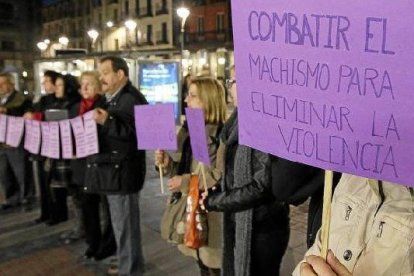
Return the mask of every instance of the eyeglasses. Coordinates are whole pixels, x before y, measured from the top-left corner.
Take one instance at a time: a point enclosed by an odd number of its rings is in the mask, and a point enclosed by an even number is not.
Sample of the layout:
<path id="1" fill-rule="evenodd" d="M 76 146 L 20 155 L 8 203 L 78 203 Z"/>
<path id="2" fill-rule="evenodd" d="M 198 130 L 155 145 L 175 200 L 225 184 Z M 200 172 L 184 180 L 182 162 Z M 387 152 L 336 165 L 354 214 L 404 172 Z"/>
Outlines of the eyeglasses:
<path id="1" fill-rule="evenodd" d="M 234 83 L 235 85 L 236 81 L 235 79 L 227 79 L 226 82 L 226 87 L 227 89 L 231 89 L 233 85 Z"/>

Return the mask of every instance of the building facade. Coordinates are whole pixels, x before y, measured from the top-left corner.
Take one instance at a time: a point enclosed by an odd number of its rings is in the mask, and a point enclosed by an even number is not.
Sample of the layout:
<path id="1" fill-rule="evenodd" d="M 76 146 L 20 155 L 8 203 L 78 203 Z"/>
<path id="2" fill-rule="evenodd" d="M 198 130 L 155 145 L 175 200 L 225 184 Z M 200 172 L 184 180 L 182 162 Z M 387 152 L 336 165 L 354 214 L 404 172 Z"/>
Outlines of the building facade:
<path id="1" fill-rule="evenodd" d="M 230 5 L 230 0 L 195 0 L 191 1 L 173 0 L 58 0 L 51 4 L 44 6 L 42 10 L 42 41 L 48 41 L 48 47 L 42 51 L 42 57 L 56 57 L 56 50 L 73 49 L 83 49 L 88 53 L 96 54 L 113 53 L 127 53 L 134 57 L 182 59 L 183 74 L 191 73 L 193 75 L 209 75 L 225 77 L 229 65 L 233 63 L 233 48 Z M 181 30 L 181 20 L 177 15 L 177 8 L 184 6 L 189 9 L 190 14 L 185 24 L 184 39 L 184 44 L 181 44 L 182 35 Z M 97 39 L 92 39 L 87 33 L 92 29 L 96 31 Z M 61 37 L 67 37 L 67 44 L 59 42 Z"/>
<path id="2" fill-rule="evenodd" d="M 40 29 L 40 12 L 41 2 L 33 0 L 32 1 L 16 0 L 0 0 L 0 71 L 8 71 L 14 73 L 17 79 L 17 88 L 22 91 L 33 91 L 34 87 L 33 80 L 33 61 L 36 51 L 35 40 L 36 42 L 36 35 Z"/>
<path id="3" fill-rule="evenodd" d="M 44 7 L 42 11 L 42 18 L 43 24 L 42 37 L 51 41 L 43 56 L 53 58 L 55 50 L 70 48 L 78 48 L 85 49 L 89 52 L 134 51 L 139 50 L 143 51 L 165 49 L 173 49 L 172 10 L 172 0 L 86 0 L 61 0 Z M 88 35 L 88 31 L 94 29 L 99 34 L 95 41 Z M 59 38 L 63 36 L 68 37 L 68 45 L 59 43 Z M 134 22 L 133 26 L 124 24 L 129 20 Z"/>

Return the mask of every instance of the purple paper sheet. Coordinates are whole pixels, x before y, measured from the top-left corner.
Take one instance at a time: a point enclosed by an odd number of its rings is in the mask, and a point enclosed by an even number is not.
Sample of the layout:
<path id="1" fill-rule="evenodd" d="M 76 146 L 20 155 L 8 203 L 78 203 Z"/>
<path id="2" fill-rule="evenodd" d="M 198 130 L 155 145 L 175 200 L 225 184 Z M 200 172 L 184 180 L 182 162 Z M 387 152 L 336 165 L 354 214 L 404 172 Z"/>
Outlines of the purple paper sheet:
<path id="1" fill-rule="evenodd" d="M 149 150 L 163 149 L 164 150 L 177 150 L 177 142 L 174 112 L 174 104 L 156 104 L 154 105 L 138 105 L 134 107 L 135 115 L 135 125 L 138 145 L 138 149 Z"/>
<path id="2" fill-rule="evenodd" d="M 210 157 L 209 157 L 207 141 L 207 136 L 205 126 L 205 119 L 204 115 L 203 110 L 199 109 L 187 108 L 185 110 L 190 135 L 190 139 L 193 157 L 196 160 L 205 164 L 209 166 L 211 165 Z"/>
<path id="3" fill-rule="evenodd" d="M 414 187 L 414 111 L 414 98 L 412 94 L 414 87 L 414 30 L 411 20 L 414 5 L 413 1 L 388 2 L 383 0 L 351 1 L 339 0 L 334 2 L 326 0 L 301 1 L 297 0 L 232 0 L 232 6 L 241 8 L 233 9 L 233 19 L 236 69 L 237 75 L 240 143 L 281 157 L 326 169 L 349 173 L 375 179 L 386 180 Z"/>
<path id="4" fill-rule="evenodd" d="M 60 157 L 60 142 L 59 127 L 59 123 L 56 121 L 52 121 L 54 122 L 49 122 L 49 157 L 55 159 L 59 159 Z"/>
<path id="5" fill-rule="evenodd" d="M 38 154 L 40 149 L 41 136 L 40 127 L 40 123 L 39 121 L 29 120 L 25 120 L 25 133 L 24 148 L 29 152 L 33 154 Z"/>
<path id="6" fill-rule="evenodd" d="M 23 136 L 24 130 L 24 121 L 23 117 L 19 117 L 9 116 L 7 118 L 7 131 L 6 144 L 12 147 L 17 147 L 19 146 Z"/>
<path id="7" fill-rule="evenodd" d="M 7 115 L 1 114 L 0 115 L 0 143 L 4 143 L 6 140 L 7 122 Z"/>
<path id="8" fill-rule="evenodd" d="M 87 156 L 95 154 L 99 152 L 98 136 L 97 129 L 97 125 L 93 117 L 94 110 L 88 112 L 83 115 L 84 123 L 84 129 L 85 133 L 84 134 L 85 140 L 86 154 Z"/>
<path id="9" fill-rule="evenodd" d="M 59 123 L 61 139 L 62 151 L 62 158 L 67 159 L 69 159 L 73 158 L 73 148 L 72 133 L 71 129 L 70 122 L 69 120 L 60 120 Z"/>
<path id="10" fill-rule="evenodd" d="M 41 155 L 45 157 L 50 157 L 49 151 L 50 147 L 50 143 L 49 132 L 50 134 L 49 122 L 41 122 L 41 134 L 42 138 L 41 149 Z"/>
<path id="11" fill-rule="evenodd" d="M 75 117 L 77 118 L 70 119 L 70 121 L 74 135 L 76 148 L 76 157 L 79 158 L 83 158 L 87 156 L 86 144 L 85 143 L 84 126 L 83 122 L 82 117 Z"/>

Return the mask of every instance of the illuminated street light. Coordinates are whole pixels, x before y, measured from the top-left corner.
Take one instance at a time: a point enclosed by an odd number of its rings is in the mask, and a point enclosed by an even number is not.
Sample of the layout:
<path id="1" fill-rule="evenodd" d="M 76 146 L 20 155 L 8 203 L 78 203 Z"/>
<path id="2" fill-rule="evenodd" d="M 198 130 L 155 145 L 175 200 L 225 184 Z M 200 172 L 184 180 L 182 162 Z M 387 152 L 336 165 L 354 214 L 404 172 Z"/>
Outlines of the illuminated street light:
<path id="1" fill-rule="evenodd" d="M 50 40 L 49 39 L 45 39 L 44 42 L 45 43 L 48 45 L 50 44 Z"/>
<path id="2" fill-rule="evenodd" d="M 125 23 L 125 25 L 129 31 L 133 31 L 137 26 L 137 23 L 133 20 L 127 20 Z"/>
<path id="3" fill-rule="evenodd" d="M 95 44 L 97 37 L 98 39 L 99 33 L 96 29 L 90 29 L 87 33 L 88 35 L 91 39 L 92 40 L 91 47 L 93 49 L 95 48 Z"/>
<path id="4" fill-rule="evenodd" d="M 223 65 L 226 63 L 226 58 L 224 57 L 219 57 L 218 60 L 218 64 Z"/>
<path id="5" fill-rule="evenodd" d="M 112 28 L 114 25 L 114 23 L 112 21 L 108 21 L 107 23 L 106 21 L 106 25 L 108 28 Z"/>
<path id="6" fill-rule="evenodd" d="M 189 9 L 185 7 L 181 7 L 177 9 L 177 14 L 181 19 L 181 64 L 183 64 L 184 49 L 185 31 L 185 23 L 190 13 Z M 182 70 L 183 72 L 185 71 L 183 70 Z"/>
<path id="7" fill-rule="evenodd" d="M 48 46 L 45 42 L 41 41 L 43 42 L 38 42 L 37 45 L 38 48 L 42 51 L 46 50 Z"/>
<path id="8" fill-rule="evenodd" d="M 132 42 L 130 38 L 131 35 L 136 28 L 137 27 L 137 23 L 133 20 L 129 19 L 131 20 L 128 20 L 124 23 L 129 32 L 127 33 L 126 31 L 126 41 L 128 45 L 128 47 L 131 47 Z"/>
<path id="9" fill-rule="evenodd" d="M 63 36 L 58 39 L 59 43 L 63 45 L 63 46 L 67 46 L 69 42 L 69 39 L 65 36 Z"/>

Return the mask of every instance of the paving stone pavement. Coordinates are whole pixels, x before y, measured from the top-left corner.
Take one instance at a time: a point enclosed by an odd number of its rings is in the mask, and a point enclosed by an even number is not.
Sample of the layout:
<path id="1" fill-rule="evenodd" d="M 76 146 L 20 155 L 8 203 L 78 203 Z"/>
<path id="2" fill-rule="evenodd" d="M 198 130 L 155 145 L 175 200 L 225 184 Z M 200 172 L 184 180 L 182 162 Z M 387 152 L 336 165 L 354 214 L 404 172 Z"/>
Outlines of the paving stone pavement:
<path id="1" fill-rule="evenodd" d="M 16 208 L 5 211 L 0 211 L 0 276 L 26 276 L 37 275 L 41 276 L 56 275 L 106 275 L 106 271 L 111 263 L 115 263 L 116 259 L 112 257 L 100 262 L 86 261 L 81 257 L 86 249 L 85 243 L 80 241 L 67 245 L 62 242 L 59 237 L 63 233 L 72 229 L 75 223 L 73 218 L 66 222 L 55 226 L 49 226 L 42 224 L 33 224 L 33 220 L 40 216 L 38 207 L 29 212 L 25 212 L 20 208 Z M 152 153 L 148 151 L 147 164 L 148 171 L 146 183 L 142 192 L 140 201 L 141 207 L 141 220 L 144 252 L 146 259 L 146 275 L 156 276 L 169 275 L 185 276 L 199 275 L 197 267 L 193 259 L 182 255 L 175 247 L 162 240 L 159 231 L 159 225 L 167 196 L 160 193 L 160 183 L 158 174 L 153 169 Z M 296 265 L 301 259 L 306 249 L 306 229 L 307 203 L 298 207 L 291 207 L 291 234 L 288 249 L 284 258 L 281 270 L 281 276 L 290 275 Z"/>

